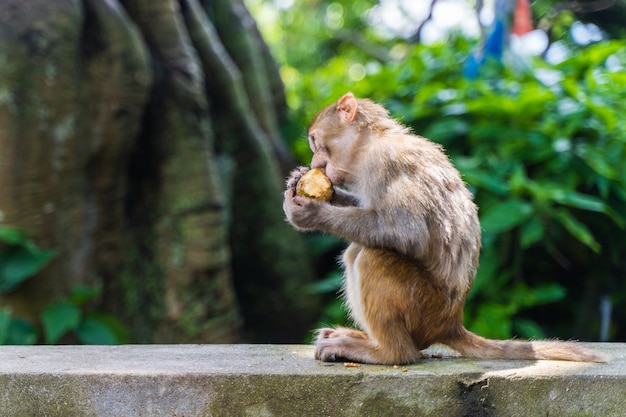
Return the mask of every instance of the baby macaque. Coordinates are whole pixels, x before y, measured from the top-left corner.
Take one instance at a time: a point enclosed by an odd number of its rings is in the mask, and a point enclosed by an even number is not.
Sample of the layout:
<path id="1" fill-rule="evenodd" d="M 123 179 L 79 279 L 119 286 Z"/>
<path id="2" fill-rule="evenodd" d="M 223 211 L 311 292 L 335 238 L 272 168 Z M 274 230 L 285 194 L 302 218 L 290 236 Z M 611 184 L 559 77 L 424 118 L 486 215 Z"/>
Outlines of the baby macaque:
<path id="1" fill-rule="evenodd" d="M 329 203 L 296 194 L 297 183 L 308 170 L 302 167 L 294 171 L 287 183 L 283 206 L 287 219 L 297 230 L 330 233 L 351 242 L 342 257 L 345 274 L 344 295 L 352 317 L 361 330 L 341 327 L 318 329 L 315 356 L 322 361 L 342 360 L 374 364 L 406 364 L 416 362 L 420 357 L 420 351 L 435 343 L 447 344 L 465 357 L 487 359 L 545 359 L 596 362 L 605 361 L 602 356 L 573 342 L 508 340 L 502 341 L 485 339 L 465 329 L 462 322 L 464 304 L 478 265 L 481 242 L 481 230 L 473 197 L 440 146 L 412 133 L 393 119 L 383 107 L 369 100 L 356 98 L 350 92 L 318 113 L 308 129 L 308 140 L 313 153 L 311 168 L 323 168 L 334 187 Z"/>

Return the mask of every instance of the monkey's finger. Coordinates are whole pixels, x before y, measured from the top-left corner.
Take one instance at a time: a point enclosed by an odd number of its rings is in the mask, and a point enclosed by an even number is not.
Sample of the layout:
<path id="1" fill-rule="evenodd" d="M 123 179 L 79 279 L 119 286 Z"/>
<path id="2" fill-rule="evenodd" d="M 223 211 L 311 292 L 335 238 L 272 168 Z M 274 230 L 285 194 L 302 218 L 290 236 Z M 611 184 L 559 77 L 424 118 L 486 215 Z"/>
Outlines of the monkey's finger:
<path id="1" fill-rule="evenodd" d="M 290 175 L 293 177 L 298 177 L 305 174 L 305 173 L 309 171 L 309 168 L 304 166 L 299 166 L 290 172 Z"/>
<path id="2" fill-rule="evenodd" d="M 313 199 L 308 197 L 297 195 L 296 195 L 292 198 L 292 202 L 296 205 L 302 207 L 309 206 L 307 205 L 315 204 L 316 201 Z"/>
<path id="3" fill-rule="evenodd" d="M 293 188 L 295 189 L 302 176 L 302 175 L 299 170 L 295 170 L 291 172 L 291 176 L 290 177 L 287 181 L 287 188 Z"/>
<path id="4" fill-rule="evenodd" d="M 290 178 L 287 182 L 287 188 L 290 189 L 295 189 L 301 177 L 299 175 L 298 177 L 294 177 Z"/>
<path id="5" fill-rule="evenodd" d="M 296 195 L 296 191 L 295 187 L 288 187 L 284 193 L 284 201 L 287 202 L 292 200 Z"/>

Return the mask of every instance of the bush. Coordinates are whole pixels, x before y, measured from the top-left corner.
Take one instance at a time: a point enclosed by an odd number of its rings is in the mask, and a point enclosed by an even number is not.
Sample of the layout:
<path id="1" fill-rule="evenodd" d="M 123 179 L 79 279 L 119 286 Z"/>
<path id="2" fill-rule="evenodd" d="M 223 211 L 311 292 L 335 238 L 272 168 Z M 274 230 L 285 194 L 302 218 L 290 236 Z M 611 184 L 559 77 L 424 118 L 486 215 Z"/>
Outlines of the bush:
<path id="1" fill-rule="evenodd" d="M 72 341 L 76 340 L 84 344 L 114 344 L 123 343 L 128 340 L 127 330 L 114 316 L 94 310 L 92 303 L 100 297 L 100 290 L 87 287 L 76 287 L 68 297 L 58 300 L 47 305 L 35 320 L 14 315 L 10 306 L 0 307 L 0 345 L 29 345 L 42 342 L 49 344 L 60 343 L 63 339 Z M 53 251 L 39 249 L 22 231 L 11 227 L 0 226 L 0 294 L 9 294 L 19 289 L 20 286 L 48 264 L 55 255 Z"/>
<path id="2" fill-rule="evenodd" d="M 305 125 L 318 108 L 335 100 L 350 88 L 357 96 L 369 97 L 386 105 L 393 115 L 422 135 L 443 144 L 474 193 L 480 209 L 484 248 L 479 269 L 466 309 L 466 323 L 469 328 L 489 337 L 535 337 L 554 336 L 590 339 L 598 337 L 600 298 L 608 296 L 613 304 L 626 300 L 626 285 L 622 278 L 626 273 L 624 228 L 626 221 L 626 127 L 623 117 L 626 112 L 626 44 L 622 41 L 607 41 L 581 49 L 557 66 L 537 60 L 513 67 L 488 62 L 478 80 L 469 80 L 463 76 L 463 63 L 471 53 L 472 44 L 462 39 L 433 46 L 407 45 L 406 58 L 381 67 L 363 55 L 346 54 L 330 59 L 326 65 L 312 72 L 301 74 L 289 94 L 306 97 L 293 112 L 299 124 Z M 347 69 L 357 63 L 370 70 L 366 78 L 346 88 Z M 617 312 L 611 330 L 613 339 L 626 339 L 623 312 Z M 311 157 L 303 139 L 293 145 L 304 161 Z M 558 308 L 550 303 L 561 301 Z"/>

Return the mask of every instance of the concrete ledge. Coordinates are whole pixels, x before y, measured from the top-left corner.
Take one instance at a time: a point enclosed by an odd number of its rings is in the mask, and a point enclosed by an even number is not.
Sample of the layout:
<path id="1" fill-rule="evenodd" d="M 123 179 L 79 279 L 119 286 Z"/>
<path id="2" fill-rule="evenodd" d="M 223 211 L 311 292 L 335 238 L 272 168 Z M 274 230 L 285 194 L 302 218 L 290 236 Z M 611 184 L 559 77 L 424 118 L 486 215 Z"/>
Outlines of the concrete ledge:
<path id="1" fill-rule="evenodd" d="M 0 416 L 14 417 L 31 416 L 69 417 L 76 416 L 221 416 L 470 416 L 626 416 L 626 344 L 588 344 L 610 355 L 613 359 L 607 364 L 591 364 L 543 361 L 480 361 L 457 358 L 443 350 L 429 352 L 445 354 L 443 359 L 433 358 L 408 367 L 365 366 L 347 367 L 342 363 L 326 364 L 313 360 L 311 346 L 263 345 L 186 345 L 70 346 L 0 347 Z"/>

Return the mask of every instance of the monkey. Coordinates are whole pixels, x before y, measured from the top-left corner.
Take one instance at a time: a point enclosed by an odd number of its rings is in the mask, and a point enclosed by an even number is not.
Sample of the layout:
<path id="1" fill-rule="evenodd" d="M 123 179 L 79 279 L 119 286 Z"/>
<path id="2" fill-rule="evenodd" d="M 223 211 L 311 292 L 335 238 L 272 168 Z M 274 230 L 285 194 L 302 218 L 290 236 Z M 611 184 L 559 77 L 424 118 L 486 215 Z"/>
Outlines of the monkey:
<path id="1" fill-rule="evenodd" d="M 416 134 L 390 116 L 382 105 L 347 93 L 336 102 L 322 109 L 314 118 L 307 130 L 308 141 L 313 154 L 309 167 L 324 169 L 335 190 L 329 203 L 298 195 L 295 190 L 300 177 L 310 168 L 299 167 L 290 174 L 284 194 L 283 209 L 288 222 L 301 232 L 315 231 L 335 235 L 349 242 L 341 258 L 344 275 L 343 294 L 350 316 L 360 330 L 344 327 L 317 329 L 314 358 L 324 361 L 344 360 L 369 364 L 393 365 L 416 363 L 420 358 L 420 351 L 436 343 L 447 345 L 464 357 L 482 359 L 560 360 L 590 362 L 605 362 L 602 354 L 568 341 L 490 340 L 471 332 L 463 326 L 463 308 L 478 266 L 481 243 L 481 230 L 477 207 L 465 182 L 440 145 Z"/>

